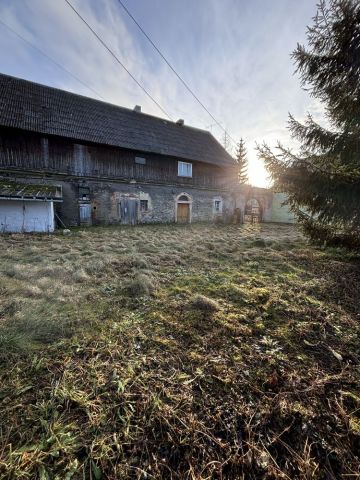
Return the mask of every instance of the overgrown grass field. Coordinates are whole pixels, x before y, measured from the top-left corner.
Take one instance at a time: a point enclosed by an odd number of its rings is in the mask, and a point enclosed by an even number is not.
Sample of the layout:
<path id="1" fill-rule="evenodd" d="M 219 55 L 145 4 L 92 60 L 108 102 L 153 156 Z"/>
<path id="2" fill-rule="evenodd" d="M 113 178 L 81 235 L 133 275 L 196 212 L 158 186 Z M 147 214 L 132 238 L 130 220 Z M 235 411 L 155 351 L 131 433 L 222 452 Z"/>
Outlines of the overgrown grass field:
<path id="1" fill-rule="evenodd" d="M 360 431 L 359 350 L 360 257 L 342 251 L 310 247 L 294 226 L 264 225 L 245 226 L 146 226 L 74 230 L 71 235 L 9 235 L 0 237 L 0 474 L 1 479 L 112 479 L 359 479 Z"/>

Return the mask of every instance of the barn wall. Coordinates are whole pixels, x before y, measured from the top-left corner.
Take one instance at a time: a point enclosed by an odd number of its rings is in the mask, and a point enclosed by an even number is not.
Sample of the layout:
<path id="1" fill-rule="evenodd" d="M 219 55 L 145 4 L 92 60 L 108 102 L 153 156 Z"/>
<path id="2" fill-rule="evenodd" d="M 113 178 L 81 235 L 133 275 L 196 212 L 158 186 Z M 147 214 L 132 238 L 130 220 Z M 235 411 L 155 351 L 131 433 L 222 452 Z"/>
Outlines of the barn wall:
<path id="1" fill-rule="evenodd" d="M 19 200 L 0 200 L 0 232 L 5 233 L 38 232 L 50 232 L 54 231 L 54 217 L 53 202 L 31 201 L 27 200 L 23 201 Z"/>
<path id="2" fill-rule="evenodd" d="M 195 185 L 205 188 L 225 188 L 229 183 L 229 170 L 219 166 L 191 160 L 193 167 L 193 178 L 178 177 L 178 160 L 185 161 L 173 157 L 151 153 L 143 153 L 105 145 L 81 144 L 68 139 L 64 139 L 56 137 L 45 137 L 35 133 L 3 128 L 0 132 L 0 169 L 12 171 L 25 171 L 50 175 L 58 174 L 66 177 L 73 176 L 80 178 L 116 179 L 120 181 L 127 181 L 131 179 L 141 182 L 153 182 L 165 184 L 182 184 L 188 186 Z M 139 156 L 146 159 L 145 165 L 136 163 L 135 158 Z"/>

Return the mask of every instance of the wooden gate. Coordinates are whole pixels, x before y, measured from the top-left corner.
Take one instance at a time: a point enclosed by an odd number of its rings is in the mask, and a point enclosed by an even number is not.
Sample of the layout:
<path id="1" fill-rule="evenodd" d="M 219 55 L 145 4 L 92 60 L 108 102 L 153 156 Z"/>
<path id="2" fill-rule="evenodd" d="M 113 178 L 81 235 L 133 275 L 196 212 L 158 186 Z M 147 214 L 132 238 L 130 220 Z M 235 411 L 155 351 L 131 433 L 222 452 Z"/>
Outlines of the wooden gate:
<path id="1" fill-rule="evenodd" d="M 244 214 L 244 222 L 247 223 L 257 223 L 261 222 L 262 218 L 261 217 L 261 207 L 259 202 L 257 199 L 253 198 L 254 199 L 250 199 L 246 202 Z"/>
<path id="2" fill-rule="evenodd" d="M 126 197 L 120 198 L 119 209 L 119 214 L 120 220 L 122 224 L 126 224 L 135 225 L 138 220 L 139 200 L 136 198 Z"/>
<path id="3" fill-rule="evenodd" d="M 190 207 L 189 203 L 178 203 L 177 206 L 177 222 L 180 223 L 189 223 L 190 219 Z"/>

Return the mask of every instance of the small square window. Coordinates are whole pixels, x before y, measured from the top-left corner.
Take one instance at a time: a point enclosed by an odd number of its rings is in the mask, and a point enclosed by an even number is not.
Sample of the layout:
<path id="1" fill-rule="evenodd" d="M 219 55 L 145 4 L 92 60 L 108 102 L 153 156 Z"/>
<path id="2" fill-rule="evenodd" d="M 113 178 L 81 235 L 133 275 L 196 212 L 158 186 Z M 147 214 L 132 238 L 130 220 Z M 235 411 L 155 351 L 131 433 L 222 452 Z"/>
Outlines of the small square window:
<path id="1" fill-rule="evenodd" d="M 143 212 L 147 212 L 148 210 L 148 200 L 140 200 L 140 211 Z"/>
<path id="2" fill-rule="evenodd" d="M 88 187 L 84 187 L 80 186 L 79 189 L 79 198 L 83 200 L 89 200 L 90 196 L 90 188 Z"/>
<path id="3" fill-rule="evenodd" d="M 178 164 L 178 176 L 187 177 L 192 177 L 192 164 L 190 163 L 179 161 Z"/>
<path id="4" fill-rule="evenodd" d="M 214 203 L 214 208 L 216 212 L 221 212 L 221 201 L 219 200 L 215 200 Z"/>
<path id="5" fill-rule="evenodd" d="M 140 157 L 136 156 L 135 159 L 135 163 L 138 164 L 145 165 L 146 163 L 146 158 L 142 157 Z"/>

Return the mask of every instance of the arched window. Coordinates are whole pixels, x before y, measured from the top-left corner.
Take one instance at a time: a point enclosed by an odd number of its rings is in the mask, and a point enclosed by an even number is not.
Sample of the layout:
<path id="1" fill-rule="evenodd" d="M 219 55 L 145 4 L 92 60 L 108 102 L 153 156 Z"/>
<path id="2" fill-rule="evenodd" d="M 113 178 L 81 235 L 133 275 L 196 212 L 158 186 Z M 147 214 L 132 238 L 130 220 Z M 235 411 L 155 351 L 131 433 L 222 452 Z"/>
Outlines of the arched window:
<path id="1" fill-rule="evenodd" d="M 186 201 L 186 202 L 190 201 L 189 197 L 186 195 L 181 195 L 178 199 L 178 201 Z"/>

